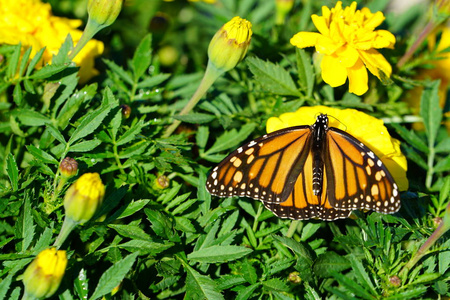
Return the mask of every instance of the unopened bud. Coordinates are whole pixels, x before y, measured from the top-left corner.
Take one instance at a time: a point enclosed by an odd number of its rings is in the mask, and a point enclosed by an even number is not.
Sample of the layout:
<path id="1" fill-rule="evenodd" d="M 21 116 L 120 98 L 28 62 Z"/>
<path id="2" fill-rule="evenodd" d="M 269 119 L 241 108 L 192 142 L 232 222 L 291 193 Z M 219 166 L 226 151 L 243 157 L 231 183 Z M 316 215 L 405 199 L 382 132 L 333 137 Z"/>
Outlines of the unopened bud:
<path id="1" fill-rule="evenodd" d="M 221 71 L 225 72 L 235 67 L 244 57 L 250 44 L 252 33 L 252 24 L 248 21 L 237 16 L 225 24 L 213 37 L 209 45 L 208 52 L 209 62 Z"/>
<path id="2" fill-rule="evenodd" d="M 62 160 L 62 161 L 59 168 L 62 175 L 64 177 L 67 179 L 77 174 L 78 166 L 78 164 L 75 159 L 68 157 L 67 157 Z"/>
<path id="3" fill-rule="evenodd" d="M 28 298 L 47 298 L 53 295 L 57 290 L 60 284 L 66 269 L 67 263 L 66 251 L 60 250 L 56 250 L 56 248 L 50 248 L 40 252 L 26 269 L 23 275 L 23 283 L 25 287 L 25 293 Z"/>
<path id="4" fill-rule="evenodd" d="M 159 190 L 166 189 L 169 185 L 170 181 L 168 177 L 164 175 L 161 175 L 156 178 L 153 185 L 155 189 L 161 189 Z"/>
<path id="5" fill-rule="evenodd" d="M 299 274 L 299 272 L 291 272 L 288 277 L 288 281 L 294 284 L 299 284 L 301 282 L 301 278 Z"/>
<path id="6" fill-rule="evenodd" d="M 116 19 L 121 11 L 123 0 L 89 0 L 87 9 L 90 19 L 94 22 L 104 27 L 111 25 Z"/>
<path id="7" fill-rule="evenodd" d="M 130 117 L 131 111 L 131 107 L 125 104 L 124 104 L 120 105 L 120 106 L 123 118 L 126 119 L 128 119 Z"/>

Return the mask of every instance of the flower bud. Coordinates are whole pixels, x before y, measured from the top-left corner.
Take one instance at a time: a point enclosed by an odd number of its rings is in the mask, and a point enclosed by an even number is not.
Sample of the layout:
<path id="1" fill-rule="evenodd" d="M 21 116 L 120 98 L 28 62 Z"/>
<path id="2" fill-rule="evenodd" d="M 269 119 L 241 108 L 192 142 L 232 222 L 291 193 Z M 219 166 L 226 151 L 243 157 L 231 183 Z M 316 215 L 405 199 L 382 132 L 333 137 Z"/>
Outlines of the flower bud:
<path id="1" fill-rule="evenodd" d="M 68 157 L 67 157 L 63 159 L 59 167 L 61 173 L 63 177 L 64 177 L 67 179 L 77 174 L 78 166 L 78 164 L 75 159 Z"/>
<path id="2" fill-rule="evenodd" d="M 165 189 L 169 186 L 170 181 L 168 177 L 164 175 L 160 175 L 162 176 L 158 176 L 154 181 L 153 187 L 156 189 L 160 190 Z"/>
<path id="3" fill-rule="evenodd" d="M 221 71 L 225 72 L 235 67 L 244 57 L 248 49 L 251 40 L 252 32 L 251 28 L 252 24 L 248 21 L 237 16 L 236 16 L 222 27 L 213 37 L 209 45 L 208 52 L 209 62 Z"/>
<path id="4" fill-rule="evenodd" d="M 66 217 L 78 223 L 84 223 L 90 220 L 102 203 L 105 192 L 105 188 L 98 173 L 85 173 L 73 184 L 69 188 L 66 193 L 64 200 L 64 206 L 66 214 Z"/>
<path id="5" fill-rule="evenodd" d="M 280 25 L 283 24 L 284 24 L 286 16 L 291 10 L 294 4 L 294 0 L 276 0 L 276 24 Z"/>
<path id="6" fill-rule="evenodd" d="M 131 111 L 131 107 L 125 104 L 124 104 L 120 105 L 120 106 L 122 114 L 122 116 L 124 119 L 128 119 L 130 117 Z"/>
<path id="7" fill-rule="evenodd" d="M 288 276 L 288 281 L 292 283 L 293 284 L 299 284 L 301 282 L 301 278 L 299 274 L 299 272 L 298 272 L 294 271 L 296 272 L 291 272 Z"/>
<path id="8" fill-rule="evenodd" d="M 30 298 L 47 298 L 53 295 L 57 290 L 60 284 L 66 269 L 67 263 L 66 251 L 62 250 L 56 250 L 56 248 L 50 248 L 40 252 L 27 268 L 23 275 L 23 283 L 25 287 L 25 293 Z"/>
<path id="9" fill-rule="evenodd" d="M 390 284 L 395 287 L 399 287 L 401 284 L 401 279 L 396 275 L 395 275 L 389 278 L 389 280 Z"/>
<path id="10" fill-rule="evenodd" d="M 89 0 L 87 9 L 90 19 L 100 25 L 105 27 L 111 25 L 116 19 L 121 11 L 122 5 L 123 0 Z"/>

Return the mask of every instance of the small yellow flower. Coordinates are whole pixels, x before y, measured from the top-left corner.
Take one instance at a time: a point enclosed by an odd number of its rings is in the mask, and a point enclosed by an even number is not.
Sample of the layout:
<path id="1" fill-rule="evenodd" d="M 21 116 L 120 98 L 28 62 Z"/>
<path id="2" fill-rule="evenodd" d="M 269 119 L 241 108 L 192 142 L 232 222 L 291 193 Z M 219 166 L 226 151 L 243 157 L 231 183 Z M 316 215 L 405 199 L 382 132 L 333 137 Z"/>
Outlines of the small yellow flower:
<path id="1" fill-rule="evenodd" d="M 400 142 L 390 136 L 386 128 L 383 124 L 383 121 L 353 109 L 339 109 L 322 106 L 315 106 L 313 107 L 302 107 L 295 112 L 282 114 L 280 117 L 273 117 L 268 120 L 266 128 L 268 133 L 281 129 L 294 126 L 305 125 L 311 125 L 315 123 L 317 115 L 321 113 L 328 114 L 329 118 L 329 127 L 336 127 L 348 133 L 365 144 L 368 147 L 381 159 L 388 169 L 398 185 L 400 190 L 408 190 L 408 181 L 406 176 L 407 162 L 405 157 L 400 150 Z"/>
<path id="2" fill-rule="evenodd" d="M 349 7 L 342 9 L 342 2 L 338 1 L 334 8 L 330 9 L 324 6 L 322 8 L 322 16 L 312 15 L 312 19 L 319 33 L 307 32 L 300 32 L 293 36 L 290 41 L 292 45 L 302 48 L 315 46 L 317 52 L 323 55 L 321 63 L 322 75 L 323 80 L 331 86 L 336 87 L 344 84 L 347 78 L 349 79 L 349 91 L 358 95 L 364 94 L 368 89 L 368 78 L 367 69 L 381 80 L 391 77 L 392 69 L 388 61 L 375 49 L 386 48 L 393 48 L 395 41 L 395 36 L 387 30 L 373 30 L 383 22 L 385 18 L 382 12 L 371 13 L 367 7 L 356 11 L 357 2 L 353 2 Z"/>
<path id="3" fill-rule="evenodd" d="M 222 27 L 213 37 L 209 45 L 208 52 L 209 62 L 219 70 L 225 72 L 235 67 L 244 57 L 247 52 L 251 40 L 252 32 L 252 24 L 248 21 L 237 16 L 236 16 Z"/>
<path id="4" fill-rule="evenodd" d="M 99 25 L 105 26 L 105 27 L 110 25 L 115 21 L 119 14 L 122 8 L 123 0 L 89 0 L 88 4 L 88 8 L 87 8 L 90 20 L 95 22 Z"/>
<path id="5" fill-rule="evenodd" d="M 64 206 L 66 214 L 66 217 L 78 223 L 84 223 L 90 220 L 102 203 L 105 192 L 105 188 L 98 173 L 86 173 L 81 176 L 78 179 L 67 191 L 64 200 Z"/>
<path id="6" fill-rule="evenodd" d="M 66 251 L 60 250 L 56 250 L 56 248 L 50 248 L 40 252 L 27 268 L 23 275 L 23 283 L 25 287 L 25 292 L 28 297 L 39 298 L 47 298 L 53 295 L 57 290 L 64 275 L 67 263 Z"/>
<path id="7" fill-rule="evenodd" d="M 50 4 L 41 2 L 40 0 L 16 0 L 12 1 L 0 0 L 0 44 L 16 45 L 20 43 L 25 47 L 32 47 L 31 58 L 41 49 L 45 47 L 42 61 L 36 66 L 39 68 L 51 62 L 52 56 L 57 54 L 62 44 L 70 33 L 75 45 L 81 37 L 82 32 L 76 28 L 82 25 L 82 20 L 75 20 L 53 16 Z M 90 40 L 88 44 L 80 53 L 74 61 L 80 68 L 80 82 L 85 82 L 98 73 L 94 66 L 94 58 L 103 52 L 104 47 L 102 42 L 95 40 Z"/>

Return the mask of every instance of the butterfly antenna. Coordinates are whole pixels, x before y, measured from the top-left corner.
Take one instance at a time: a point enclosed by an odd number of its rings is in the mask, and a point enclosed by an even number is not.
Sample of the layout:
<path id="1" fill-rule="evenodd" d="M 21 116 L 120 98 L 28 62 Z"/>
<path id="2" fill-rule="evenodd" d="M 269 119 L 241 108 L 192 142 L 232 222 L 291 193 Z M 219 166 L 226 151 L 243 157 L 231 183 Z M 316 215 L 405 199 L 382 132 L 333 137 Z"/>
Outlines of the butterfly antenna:
<path id="1" fill-rule="evenodd" d="M 347 126 L 337 118 L 333 116 L 329 115 L 327 116 L 330 118 L 331 118 L 335 119 L 338 123 L 342 124 L 345 128 L 344 132 L 345 131 L 347 131 Z"/>

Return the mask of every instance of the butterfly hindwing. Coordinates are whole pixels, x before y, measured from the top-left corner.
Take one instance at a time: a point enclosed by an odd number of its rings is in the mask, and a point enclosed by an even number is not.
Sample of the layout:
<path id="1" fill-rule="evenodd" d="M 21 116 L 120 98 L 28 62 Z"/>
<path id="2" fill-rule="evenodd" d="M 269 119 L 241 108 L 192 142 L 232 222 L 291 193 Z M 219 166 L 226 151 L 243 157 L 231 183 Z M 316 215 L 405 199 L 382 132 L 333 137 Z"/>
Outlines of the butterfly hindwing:
<path id="1" fill-rule="evenodd" d="M 240 147 L 223 160 L 218 166 L 213 169 L 207 180 L 206 187 L 211 194 L 223 197 L 232 196 L 244 196 L 263 201 L 269 202 L 282 202 L 287 198 L 292 190 L 306 158 L 309 147 L 311 130 L 309 126 L 298 126 L 273 132 L 263 136 Z"/>
<path id="2" fill-rule="evenodd" d="M 344 210 L 370 209 L 382 213 L 395 213 L 400 207 L 400 198 L 398 188 L 389 172 L 380 159 L 368 147 L 352 136 L 336 128 L 329 128 L 327 135 L 327 150 L 324 159 L 325 167 L 330 174 L 328 181 L 328 193 L 331 205 L 337 209 Z"/>

